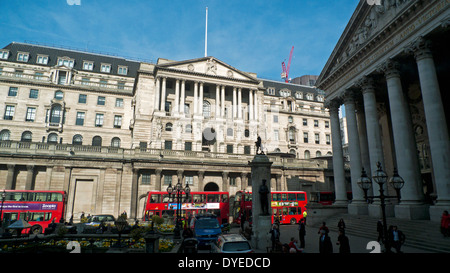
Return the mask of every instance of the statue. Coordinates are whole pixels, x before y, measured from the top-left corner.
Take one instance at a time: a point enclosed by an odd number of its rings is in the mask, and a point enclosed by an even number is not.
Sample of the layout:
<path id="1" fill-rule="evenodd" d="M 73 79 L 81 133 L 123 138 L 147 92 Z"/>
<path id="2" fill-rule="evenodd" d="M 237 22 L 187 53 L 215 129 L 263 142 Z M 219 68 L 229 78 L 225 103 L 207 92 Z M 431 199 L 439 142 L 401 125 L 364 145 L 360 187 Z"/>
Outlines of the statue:
<path id="1" fill-rule="evenodd" d="M 256 143 L 255 141 L 256 149 L 256 154 L 265 154 L 264 153 L 262 149 L 262 142 L 260 136 L 258 136 L 257 139 Z M 259 150 L 259 153 L 258 152 Z"/>
<path id="2" fill-rule="evenodd" d="M 267 186 L 266 185 L 266 181 L 264 178 L 262 181 L 262 184 L 259 189 L 260 198 L 261 208 L 262 212 L 261 215 L 269 215 L 269 208 L 268 199 L 268 195 L 270 192 Z"/>

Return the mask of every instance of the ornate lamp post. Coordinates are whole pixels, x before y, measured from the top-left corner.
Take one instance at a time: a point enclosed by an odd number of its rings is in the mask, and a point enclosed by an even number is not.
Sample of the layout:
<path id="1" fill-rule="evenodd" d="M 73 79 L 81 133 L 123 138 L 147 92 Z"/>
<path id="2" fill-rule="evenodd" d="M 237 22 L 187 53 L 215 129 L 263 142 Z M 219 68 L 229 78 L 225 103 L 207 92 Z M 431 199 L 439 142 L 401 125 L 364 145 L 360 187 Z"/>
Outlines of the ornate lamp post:
<path id="1" fill-rule="evenodd" d="M 372 177 L 373 181 L 379 185 L 379 189 L 380 195 L 376 196 L 367 196 L 367 191 L 371 188 L 372 184 L 371 179 L 367 175 L 363 167 L 361 176 L 357 183 L 364 192 L 365 197 L 366 201 L 369 198 L 379 198 L 381 202 L 380 203 L 382 213 L 383 227 L 383 238 L 386 251 L 390 250 L 389 244 L 388 237 L 386 216 L 385 209 L 385 198 L 398 198 L 400 203 L 400 189 L 403 187 L 404 183 L 403 179 L 399 176 L 396 167 L 394 170 L 394 174 L 389 180 L 389 182 L 396 191 L 397 196 L 388 196 L 384 195 L 384 191 L 383 187 L 388 181 L 388 177 L 386 173 L 382 170 L 381 163 L 377 161 L 377 169 L 374 173 Z"/>
<path id="2" fill-rule="evenodd" d="M 115 225 L 118 231 L 119 236 L 118 241 L 118 247 L 121 248 L 121 237 L 122 233 L 126 227 L 127 227 L 128 223 L 123 217 L 117 217 L 119 218 L 115 221 Z"/>
<path id="3" fill-rule="evenodd" d="M 180 232 L 181 228 L 180 226 L 182 211 L 181 206 L 181 202 L 182 194 L 185 193 L 187 198 L 188 198 L 191 190 L 190 189 L 188 184 L 186 183 L 185 187 L 184 189 L 179 179 L 178 182 L 173 188 L 171 182 L 167 188 L 167 192 L 169 193 L 169 200 L 172 194 L 176 195 L 177 204 L 176 213 L 176 222 L 174 232 L 174 238 L 176 239 L 180 239 Z"/>

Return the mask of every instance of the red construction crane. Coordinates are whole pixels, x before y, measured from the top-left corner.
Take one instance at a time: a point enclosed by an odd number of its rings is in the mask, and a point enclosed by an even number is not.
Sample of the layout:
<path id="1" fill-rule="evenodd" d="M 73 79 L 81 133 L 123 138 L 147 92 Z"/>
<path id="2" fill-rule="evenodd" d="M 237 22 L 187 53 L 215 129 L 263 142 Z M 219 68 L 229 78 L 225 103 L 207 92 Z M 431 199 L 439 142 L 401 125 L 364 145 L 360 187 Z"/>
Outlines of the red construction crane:
<path id="1" fill-rule="evenodd" d="M 294 46 L 292 46 L 292 49 L 291 49 L 288 63 L 287 68 L 284 61 L 282 63 L 282 69 L 281 78 L 284 79 L 287 84 L 290 80 L 289 77 L 289 73 L 291 61 L 294 48 Z"/>

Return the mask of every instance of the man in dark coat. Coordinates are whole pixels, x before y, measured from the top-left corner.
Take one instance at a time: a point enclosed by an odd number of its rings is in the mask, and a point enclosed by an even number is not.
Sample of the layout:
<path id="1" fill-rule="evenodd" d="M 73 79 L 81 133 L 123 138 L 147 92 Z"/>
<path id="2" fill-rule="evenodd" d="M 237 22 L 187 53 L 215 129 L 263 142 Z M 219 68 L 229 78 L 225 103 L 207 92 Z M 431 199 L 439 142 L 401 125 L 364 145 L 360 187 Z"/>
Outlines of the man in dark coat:
<path id="1" fill-rule="evenodd" d="M 340 230 L 339 233 L 337 245 L 339 245 L 339 253 L 350 253 L 350 246 L 348 237 L 345 235 L 345 231 L 344 230 Z"/>
<path id="2" fill-rule="evenodd" d="M 326 230 L 321 230 L 320 233 L 321 234 L 319 238 L 319 253 L 326 254 L 333 253 L 333 249 L 330 237 L 329 237 L 327 232 L 324 231 Z"/>
<path id="3" fill-rule="evenodd" d="M 397 226 L 393 226 L 392 229 L 390 229 L 388 233 L 389 233 L 388 237 L 390 242 L 390 247 L 394 247 L 395 248 L 397 253 L 401 253 L 401 247 L 404 243 L 406 238 L 402 231 L 398 230 Z"/>
<path id="4" fill-rule="evenodd" d="M 299 226 L 299 234 L 300 246 L 301 248 L 305 248 L 305 242 L 306 228 L 304 219 L 303 217 L 300 221 Z"/>

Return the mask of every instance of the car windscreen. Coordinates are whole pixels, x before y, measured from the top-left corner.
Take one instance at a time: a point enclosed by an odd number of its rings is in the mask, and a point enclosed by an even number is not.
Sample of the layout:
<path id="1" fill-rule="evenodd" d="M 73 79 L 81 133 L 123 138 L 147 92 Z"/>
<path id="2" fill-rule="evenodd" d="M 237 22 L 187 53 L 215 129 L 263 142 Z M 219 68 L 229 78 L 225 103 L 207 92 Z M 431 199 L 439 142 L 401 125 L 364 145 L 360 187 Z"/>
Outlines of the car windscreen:
<path id="1" fill-rule="evenodd" d="M 240 242 L 229 242 L 224 244 L 223 247 L 223 251 L 229 252 L 230 251 L 241 251 L 250 250 L 250 246 L 248 242 L 242 241 Z"/>
<path id="2" fill-rule="evenodd" d="M 196 224 L 195 222 L 195 226 L 196 230 L 198 228 L 204 229 L 205 228 L 213 228 L 211 229 L 219 228 L 219 224 L 217 220 L 215 219 L 200 219 L 202 220 L 197 220 Z"/>

